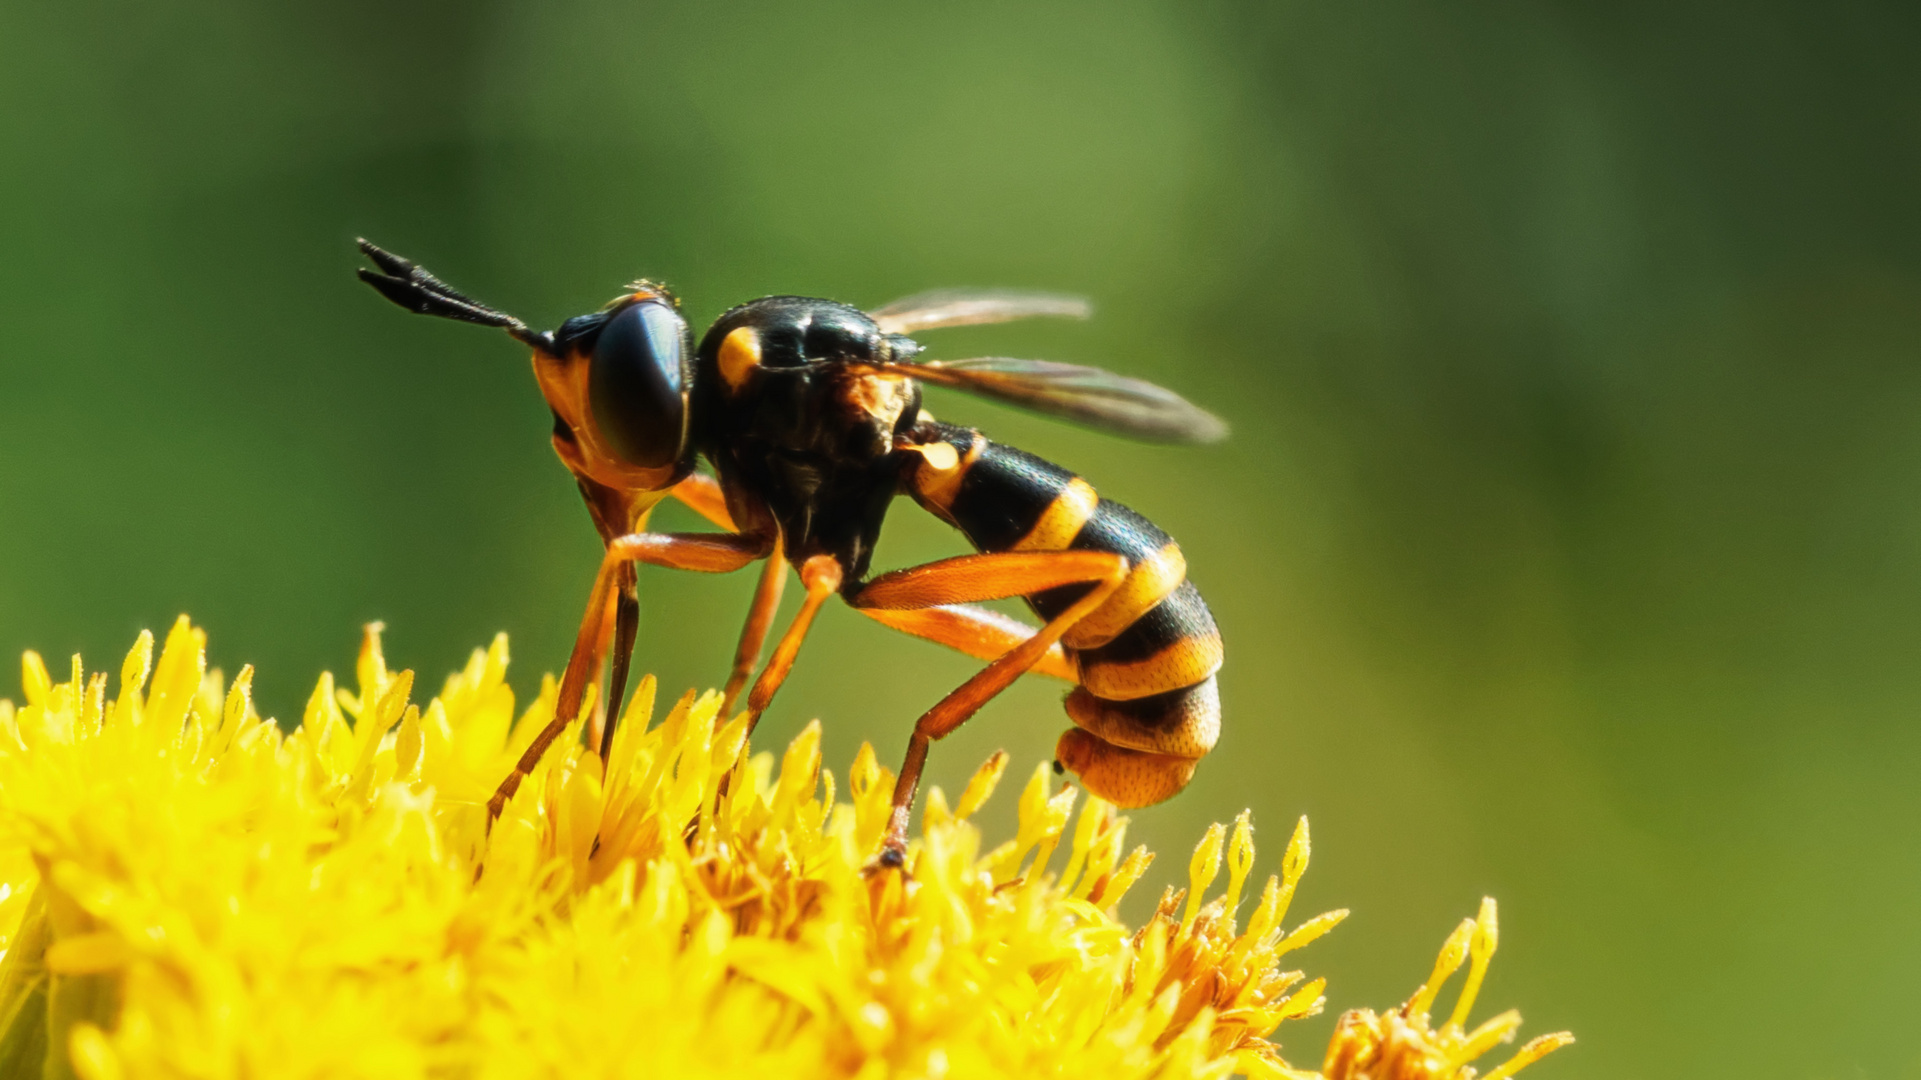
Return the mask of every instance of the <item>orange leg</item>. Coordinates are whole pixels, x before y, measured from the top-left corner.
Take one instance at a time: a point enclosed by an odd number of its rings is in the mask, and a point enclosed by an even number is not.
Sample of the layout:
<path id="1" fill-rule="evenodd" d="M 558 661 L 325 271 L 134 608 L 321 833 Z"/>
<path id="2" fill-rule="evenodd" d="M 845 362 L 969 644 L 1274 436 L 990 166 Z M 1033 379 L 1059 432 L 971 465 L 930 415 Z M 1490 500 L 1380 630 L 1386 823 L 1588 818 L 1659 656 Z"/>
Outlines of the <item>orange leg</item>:
<path id="1" fill-rule="evenodd" d="M 554 717 L 526 749 L 512 773 L 502 783 L 488 802 L 489 822 L 497 818 L 526 775 L 536 766 L 548 747 L 577 716 L 585 688 L 598 671 L 604 642 L 602 627 L 619 587 L 622 568 L 637 562 L 677 569 L 705 572 L 729 572 L 765 557 L 773 542 L 763 537 L 728 534 L 680 534 L 636 533 L 610 539 L 559 689 Z"/>
<path id="2" fill-rule="evenodd" d="M 767 635 L 777 612 L 786 579 L 787 569 L 782 542 L 777 538 L 766 562 L 738 642 L 731 672 L 725 686 L 721 718 L 731 717 L 736 703 L 760 658 Z"/>
<path id="3" fill-rule="evenodd" d="M 602 668 L 612 650 L 612 643 L 618 627 L 618 590 L 605 597 L 605 605 L 596 624 L 597 634 L 591 649 L 589 663 L 583 685 L 597 684 L 600 680 Z M 607 711 L 605 696 L 597 700 L 594 711 L 587 719 L 587 743 L 597 747 L 602 739 Z"/>
<path id="4" fill-rule="evenodd" d="M 999 612 L 971 605 L 953 604 L 918 610 L 859 609 L 861 613 L 895 630 L 949 647 L 977 659 L 993 660 L 1012 650 L 1037 632 L 1037 628 Z M 1078 675 L 1060 645 L 1051 646 L 1032 669 L 1032 673 L 1078 683 Z"/>
<path id="5" fill-rule="evenodd" d="M 849 600 L 855 607 L 909 610 L 1026 595 L 1070 584 L 1093 584 L 1086 595 L 942 699 L 917 721 L 897 782 L 889 826 L 881 858 L 883 865 L 901 866 L 905 857 L 907 823 L 931 742 L 952 732 L 1025 672 L 1033 667 L 1073 625 L 1101 606 L 1125 579 L 1130 566 L 1123 556 L 1102 552 L 1072 551 L 1000 553 L 958 557 L 883 575 L 857 591 Z"/>
<path id="6" fill-rule="evenodd" d="M 669 490 L 669 494 L 715 525 L 730 532 L 740 532 L 727 507 L 725 495 L 716 479 L 702 473 L 693 473 Z"/>
<path id="7" fill-rule="evenodd" d="M 597 743 L 603 766 L 608 762 L 614 729 L 619 719 L 636 636 L 639 612 L 636 577 L 632 564 L 626 564 L 615 594 L 613 650 L 608 696 L 597 709 L 601 719 L 600 731 L 589 742 Z"/>
<path id="8" fill-rule="evenodd" d="M 613 661 L 608 694 L 599 700 L 594 714 L 589 720 L 588 745 L 608 746 L 625 690 L 639 613 L 635 576 L 630 564 L 621 573 L 620 587 L 596 646 L 596 663 L 589 672 L 588 683 L 599 680 L 599 662 L 612 649 Z M 662 493 L 621 491 L 582 477 L 576 477 L 580 492 L 604 544 L 626 534 L 645 532 L 654 505 L 662 498 Z M 608 722 L 610 703 L 613 723 Z"/>
<path id="9" fill-rule="evenodd" d="M 776 547 L 769 556 L 738 642 L 733 666 L 725 686 L 721 717 L 730 716 L 742 690 L 753 673 L 779 605 L 786 578 L 786 569 L 780 546 Z M 731 532 L 740 531 L 727 506 L 724 492 L 715 478 L 695 472 L 670 490 L 671 495 L 714 524 Z"/>
<path id="10" fill-rule="evenodd" d="M 791 671 L 801 645 L 818 611 L 839 588 L 843 579 L 843 572 L 837 560 L 830 555 L 819 555 L 810 558 L 799 567 L 799 576 L 806 593 L 800 609 L 776 646 L 772 657 L 748 694 L 749 732 L 753 728 Z"/>
<path id="11" fill-rule="evenodd" d="M 593 661 L 585 681 L 590 684 L 599 682 L 601 665 L 611 656 L 612 668 L 607 695 L 596 701 L 596 707 L 587 724 L 587 741 L 590 746 L 600 747 L 604 765 L 611 742 L 611 729 L 618 721 L 619 704 L 624 695 L 637 628 L 639 609 L 636 578 L 631 563 L 623 568 L 602 618 L 594 649 Z"/>

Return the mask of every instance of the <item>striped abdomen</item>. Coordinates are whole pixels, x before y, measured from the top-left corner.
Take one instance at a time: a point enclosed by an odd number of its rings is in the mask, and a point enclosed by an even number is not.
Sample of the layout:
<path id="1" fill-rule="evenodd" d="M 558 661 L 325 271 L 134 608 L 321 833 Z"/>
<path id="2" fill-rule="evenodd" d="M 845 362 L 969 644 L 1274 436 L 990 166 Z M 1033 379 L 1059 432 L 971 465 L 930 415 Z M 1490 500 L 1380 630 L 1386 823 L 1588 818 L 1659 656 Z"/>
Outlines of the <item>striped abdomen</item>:
<path id="1" fill-rule="evenodd" d="M 918 503 L 960 529 L 979 552 L 1089 550 L 1119 554 L 1129 561 L 1130 574 L 1103 605 L 1067 631 L 1061 643 L 1078 674 L 1079 686 L 1066 698 L 1065 708 L 1077 727 L 1064 733 L 1057 748 L 1057 760 L 1078 774 L 1089 792 L 1122 806 L 1144 806 L 1172 796 L 1188 783 L 1198 759 L 1211 749 L 1219 732 L 1219 702 L 1215 674 L 1222 662 L 1222 642 L 1212 615 L 1187 576 L 1179 546 L 1156 526 L 1125 506 L 1099 497 L 1086 481 L 1050 462 L 989 440 L 969 429 L 924 421 L 916 433 L 927 447 L 942 442 L 953 452 L 923 453 L 906 486 Z M 1026 598 L 1043 619 L 1054 619 L 1092 586 L 1074 585 Z"/>

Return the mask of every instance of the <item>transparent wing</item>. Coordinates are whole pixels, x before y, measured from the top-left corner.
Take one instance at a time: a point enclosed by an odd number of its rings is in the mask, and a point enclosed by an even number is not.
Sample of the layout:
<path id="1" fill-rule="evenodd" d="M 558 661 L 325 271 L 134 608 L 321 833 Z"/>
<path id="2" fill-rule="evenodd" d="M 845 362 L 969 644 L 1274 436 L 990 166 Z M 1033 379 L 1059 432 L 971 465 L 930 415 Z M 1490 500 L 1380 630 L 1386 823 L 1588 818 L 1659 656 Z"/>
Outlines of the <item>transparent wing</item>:
<path id="1" fill-rule="evenodd" d="M 1000 323 L 1027 318 L 1049 316 L 1085 319 L 1091 315 L 1091 304 L 1083 298 L 1054 294 L 1013 290 L 946 289 L 920 293 L 897 300 L 869 313 L 885 334 L 908 334 L 927 329 Z"/>
<path id="2" fill-rule="evenodd" d="M 1044 413 L 1147 440 L 1196 443 L 1215 442 L 1228 435 L 1226 422 L 1164 387 L 1097 368 L 1063 363 L 995 357 L 887 366 L 889 373 L 909 375 L 928 383 L 959 389 Z"/>

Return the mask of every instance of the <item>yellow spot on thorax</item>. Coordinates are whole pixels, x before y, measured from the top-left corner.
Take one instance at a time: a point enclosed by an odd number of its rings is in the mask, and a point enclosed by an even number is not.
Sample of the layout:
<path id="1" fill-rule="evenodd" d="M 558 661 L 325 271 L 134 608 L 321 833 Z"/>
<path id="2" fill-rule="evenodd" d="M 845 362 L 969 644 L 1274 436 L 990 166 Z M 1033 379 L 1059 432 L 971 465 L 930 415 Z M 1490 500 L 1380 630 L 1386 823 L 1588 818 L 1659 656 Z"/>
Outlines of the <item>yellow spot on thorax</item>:
<path id="1" fill-rule="evenodd" d="M 752 327 L 741 326 L 729 333 L 720 344 L 718 355 L 718 365 L 722 379 L 730 390 L 738 390 L 761 364 L 762 350 L 759 335 Z"/>

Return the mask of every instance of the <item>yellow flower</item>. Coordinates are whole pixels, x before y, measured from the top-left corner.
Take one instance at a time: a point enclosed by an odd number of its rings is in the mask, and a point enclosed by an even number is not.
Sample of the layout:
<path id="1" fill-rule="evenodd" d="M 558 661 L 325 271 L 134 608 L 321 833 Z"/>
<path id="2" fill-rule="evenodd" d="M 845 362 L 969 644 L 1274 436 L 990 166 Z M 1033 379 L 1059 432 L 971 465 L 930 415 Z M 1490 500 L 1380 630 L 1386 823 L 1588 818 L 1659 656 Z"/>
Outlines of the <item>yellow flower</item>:
<path id="1" fill-rule="evenodd" d="M 154 662 L 152 636 L 143 633 L 121 669 L 115 696 L 75 658 L 68 681 L 56 684 L 35 653 L 23 661 L 24 706 L 0 705 L 0 1075 L 124 1077 L 930 1076 L 1297 1076 L 1270 1039 L 1281 1023 L 1320 1011 L 1324 981 L 1281 969 L 1280 959 L 1331 929 L 1345 912 L 1284 924 L 1310 848 L 1304 819 L 1242 928 L 1236 917 L 1255 864 L 1249 819 L 1209 829 L 1190 865 L 1190 890 L 1168 893 L 1146 924 L 1130 932 L 1113 913 L 1152 857 L 1124 844 L 1126 822 L 1106 803 L 1051 789 L 1045 765 L 1024 786 L 1017 837 L 988 851 L 970 818 L 992 794 L 1008 763 L 996 754 L 953 803 L 931 789 L 905 875 L 873 868 L 893 780 L 864 746 L 841 788 L 820 762 L 818 724 L 805 729 L 779 760 L 749 750 L 743 717 L 718 718 L 719 695 L 685 696 L 653 727 L 654 683 L 642 680 L 616 737 L 607 769 L 573 737 L 559 742 L 489 834 L 484 799 L 554 708 L 553 679 L 516 719 L 502 636 L 421 707 L 412 703 L 413 674 L 389 672 L 370 626 L 350 694 L 324 675 L 291 733 L 254 712 L 249 668 L 227 685 L 204 665 L 205 634 L 180 619 Z M 1427 990 L 1389 1017 L 1344 1016 L 1329 1057 L 1329 1076 L 1453 1076 L 1452 1070 L 1396 1071 L 1404 1061 L 1465 1063 L 1518 1025 L 1506 1015 L 1464 1036 L 1459 1028 L 1494 944 L 1491 904 L 1429 983 L 1437 988 L 1473 938 L 1474 966 L 1455 1018 L 1429 1032 Z M 1225 860 L 1226 891 L 1207 899 Z"/>
<path id="2" fill-rule="evenodd" d="M 1468 1064 L 1500 1044 L 1511 1042 L 1521 1023 L 1520 1013 L 1511 1009 L 1470 1030 L 1464 1028 L 1498 942 L 1497 908 L 1493 898 L 1484 898 L 1478 918 L 1464 920 L 1444 943 L 1431 976 L 1402 1007 L 1380 1016 L 1367 1009 L 1349 1011 L 1340 1017 L 1323 1066 L 1326 1080 L 1449 1080 L 1476 1076 Z M 1503 1080 L 1575 1039 L 1568 1031 L 1537 1037 L 1481 1080 Z M 1430 1013 L 1441 987 L 1472 956 L 1467 978 L 1448 1020 L 1437 1030 L 1432 1028 Z"/>

